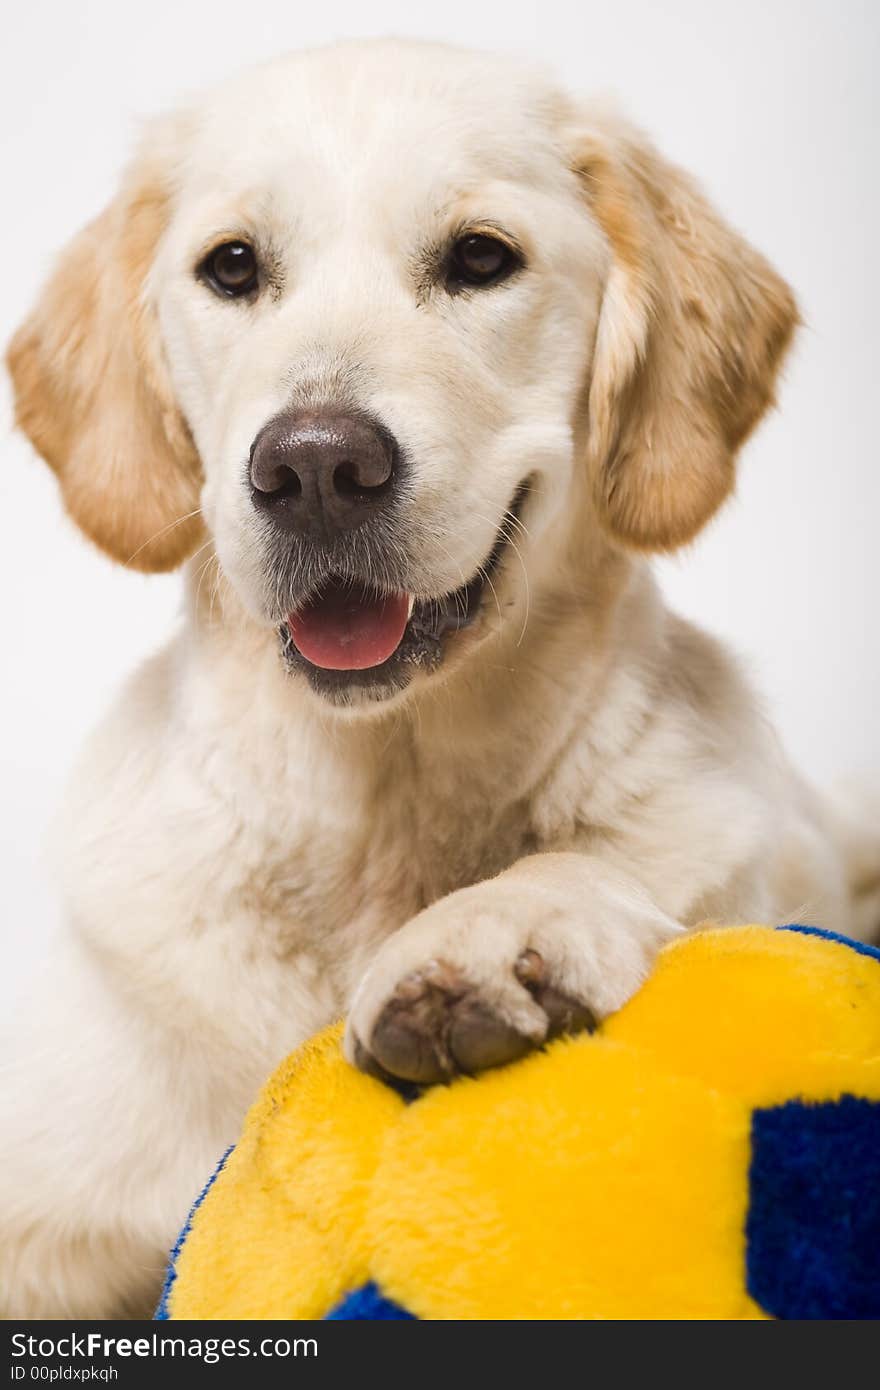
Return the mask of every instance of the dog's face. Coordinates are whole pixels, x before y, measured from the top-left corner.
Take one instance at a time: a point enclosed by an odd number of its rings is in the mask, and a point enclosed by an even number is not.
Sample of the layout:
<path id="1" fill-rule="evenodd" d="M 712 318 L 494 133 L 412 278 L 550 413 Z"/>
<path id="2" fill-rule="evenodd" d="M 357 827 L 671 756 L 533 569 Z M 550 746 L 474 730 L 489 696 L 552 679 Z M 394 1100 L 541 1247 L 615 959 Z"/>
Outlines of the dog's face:
<path id="1" fill-rule="evenodd" d="M 285 659 L 321 696 L 343 705 L 381 702 L 475 654 L 488 633 L 522 624 L 524 595 L 548 571 L 548 537 L 590 545 L 599 528 L 620 544 L 663 549 L 690 538 L 729 492 L 734 452 L 771 397 L 774 374 L 795 319 L 790 294 L 764 262 L 720 223 L 686 181 L 627 131 L 590 118 L 539 78 L 505 62 L 428 45 L 352 45 L 284 60 L 228 85 L 196 109 L 156 126 L 116 203 L 74 245 L 10 355 L 21 423 L 59 474 L 73 516 L 116 558 L 151 569 L 178 564 L 209 533 L 223 574 L 256 621 L 277 629 Z"/>
<path id="2" fill-rule="evenodd" d="M 607 257 L 600 230 L 587 219 L 577 178 L 558 150 L 538 93 L 501 84 L 487 63 L 422 49 L 393 63 L 376 49 L 356 55 L 338 51 L 266 70 L 210 103 L 190 141 L 178 198 L 150 278 L 172 380 L 205 470 L 202 507 L 224 571 L 256 619 L 279 626 L 289 660 L 330 698 L 383 697 L 436 668 L 499 618 L 491 590 L 529 489 L 558 506 L 568 492 L 572 467 L 572 424 L 593 338 Z"/>

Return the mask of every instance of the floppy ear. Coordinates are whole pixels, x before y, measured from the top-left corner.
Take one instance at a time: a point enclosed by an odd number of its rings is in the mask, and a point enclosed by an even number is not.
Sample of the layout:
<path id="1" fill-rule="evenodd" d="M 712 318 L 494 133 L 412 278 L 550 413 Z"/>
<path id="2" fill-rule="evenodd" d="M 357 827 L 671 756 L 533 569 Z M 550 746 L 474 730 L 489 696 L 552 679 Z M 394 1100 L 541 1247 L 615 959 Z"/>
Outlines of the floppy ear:
<path id="1" fill-rule="evenodd" d="M 668 550 L 690 540 L 723 502 L 733 486 L 735 454 L 774 397 L 775 379 L 799 317 L 791 291 L 764 259 L 720 219 L 687 175 L 665 162 L 647 142 L 623 127 L 578 135 L 575 165 L 593 214 L 608 240 L 611 262 L 599 319 L 589 397 L 589 451 L 593 493 L 600 517 L 612 535 L 633 546 L 650 550 Z"/>
<path id="2" fill-rule="evenodd" d="M 202 529 L 198 514 L 201 467 L 189 430 L 176 404 L 161 350 L 155 316 L 145 296 L 146 279 L 167 218 L 169 201 L 160 154 L 155 148 L 142 153 L 130 170 L 114 203 L 75 239 L 62 256 L 33 313 L 15 335 L 6 358 L 14 385 L 17 423 L 58 476 L 66 509 L 88 536 L 113 558 L 147 572 L 174 568 L 194 549 Z"/>

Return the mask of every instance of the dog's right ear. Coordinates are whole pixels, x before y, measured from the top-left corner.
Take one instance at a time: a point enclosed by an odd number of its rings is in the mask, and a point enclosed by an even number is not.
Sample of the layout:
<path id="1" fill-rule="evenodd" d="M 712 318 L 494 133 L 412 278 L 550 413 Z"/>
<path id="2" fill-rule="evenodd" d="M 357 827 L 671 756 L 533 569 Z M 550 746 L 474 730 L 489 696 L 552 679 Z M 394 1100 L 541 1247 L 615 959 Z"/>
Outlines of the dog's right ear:
<path id="1" fill-rule="evenodd" d="M 147 277 L 169 214 L 165 127 L 158 127 L 127 173 L 115 201 L 65 250 L 37 305 L 10 344 L 7 360 L 14 387 L 17 423 L 58 476 L 66 509 L 87 535 L 114 559 L 144 571 L 173 569 L 195 549 L 202 531 L 199 507 L 201 467 L 191 434 L 175 401 L 161 347 L 155 313 L 147 298 Z"/>

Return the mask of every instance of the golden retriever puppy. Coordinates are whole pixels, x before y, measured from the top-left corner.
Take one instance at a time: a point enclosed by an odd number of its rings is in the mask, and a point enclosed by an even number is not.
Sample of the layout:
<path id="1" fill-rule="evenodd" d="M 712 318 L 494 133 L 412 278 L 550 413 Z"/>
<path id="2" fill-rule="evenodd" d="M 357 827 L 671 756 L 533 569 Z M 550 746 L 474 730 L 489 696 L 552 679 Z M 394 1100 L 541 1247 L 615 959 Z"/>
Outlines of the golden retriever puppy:
<path id="1" fill-rule="evenodd" d="M 0 1169 L 0 1285 L 9 1315 L 107 1317 L 150 1308 L 166 1252 L 202 1179 L 235 1135 L 255 1088 L 283 1054 L 342 1013 L 351 1060 L 391 1080 L 422 1084 L 500 1064 L 616 1009 L 639 985 L 664 941 L 699 923 L 808 917 L 845 932 L 867 931 L 873 845 L 819 807 L 790 771 L 733 659 L 712 640 L 668 612 L 652 579 L 650 555 L 688 542 L 731 493 L 736 453 L 770 403 L 798 312 L 781 278 L 637 132 L 512 62 L 425 44 L 348 44 L 267 64 L 150 128 L 113 204 L 72 243 L 9 351 L 19 424 L 57 474 L 69 515 L 114 559 L 150 571 L 186 567 L 184 630 L 134 677 L 86 752 L 66 810 L 64 872 L 70 929 L 64 957 L 16 1035 L 5 1074 Z"/>

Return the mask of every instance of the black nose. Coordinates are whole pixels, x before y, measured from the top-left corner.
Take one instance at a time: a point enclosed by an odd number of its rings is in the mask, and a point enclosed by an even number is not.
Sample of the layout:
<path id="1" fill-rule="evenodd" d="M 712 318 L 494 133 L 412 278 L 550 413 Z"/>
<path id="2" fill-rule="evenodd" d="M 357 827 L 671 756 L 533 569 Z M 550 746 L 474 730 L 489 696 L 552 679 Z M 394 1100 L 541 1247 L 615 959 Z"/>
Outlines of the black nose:
<path id="1" fill-rule="evenodd" d="M 355 528 L 389 504 L 399 466 L 399 450 L 393 437 L 367 415 L 322 409 L 284 412 L 267 423 L 256 437 L 250 454 L 250 475 L 254 504 L 283 528 L 322 537 Z"/>

